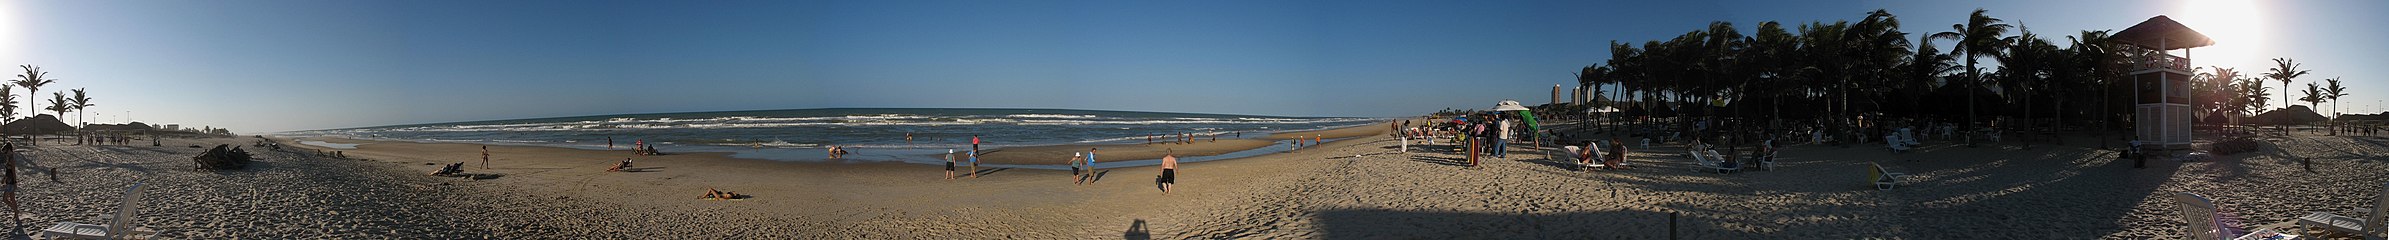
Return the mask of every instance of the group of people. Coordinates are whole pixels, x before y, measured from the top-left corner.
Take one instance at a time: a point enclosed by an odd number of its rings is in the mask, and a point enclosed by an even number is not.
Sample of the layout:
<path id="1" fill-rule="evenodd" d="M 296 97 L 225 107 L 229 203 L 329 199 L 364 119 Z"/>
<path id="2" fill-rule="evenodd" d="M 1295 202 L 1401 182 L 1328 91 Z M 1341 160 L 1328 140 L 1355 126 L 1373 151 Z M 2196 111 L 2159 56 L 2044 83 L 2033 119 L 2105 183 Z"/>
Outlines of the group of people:
<path id="1" fill-rule="evenodd" d="M 1455 140 L 1467 143 L 1468 163 L 1471 167 L 1479 165 L 1479 156 L 1498 158 L 1506 158 L 1507 143 L 1516 135 L 1525 131 L 1518 131 L 1516 117 L 1501 113 L 1476 114 L 1472 117 L 1461 117 L 1453 119 L 1453 127 L 1457 129 Z"/>
<path id="2" fill-rule="evenodd" d="M 1073 153 L 1074 157 L 1065 164 L 1071 166 L 1071 170 L 1074 178 L 1074 184 L 1082 185 L 1091 180 L 1095 175 L 1095 160 L 1097 148 L 1090 148 L 1088 152 L 1078 153 Z"/>
<path id="3" fill-rule="evenodd" d="M 834 159 L 842 159 L 843 156 L 851 153 L 843 147 L 838 145 L 830 145 L 827 149 L 827 153 L 829 158 Z"/>
<path id="4" fill-rule="evenodd" d="M 1146 144 L 1166 143 L 1179 144 L 1190 144 L 1196 141 L 1199 137 L 1203 137 L 1195 133 L 1179 132 L 1179 133 L 1156 135 L 1150 135 L 1146 136 Z M 1200 134 L 1209 137 L 1208 142 L 1216 142 L 1221 133 L 1214 132 L 1207 134 Z M 1234 132 L 1235 137 L 1240 137 L 1240 132 Z"/>
<path id="5" fill-rule="evenodd" d="M 971 148 L 966 155 L 968 165 L 970 169 L 969 177 L 973 178 L 978 178 L 979 174 L 977 170 L 979 162 L 981 138 L 975 134 L 971 137 Z M 945 161 L 946 179 L 951 180 L 956 178 L 955 171 L 957 170 L 956 161 L 954 154 L 956 150 L 950 148 L 945 156 Z"/>

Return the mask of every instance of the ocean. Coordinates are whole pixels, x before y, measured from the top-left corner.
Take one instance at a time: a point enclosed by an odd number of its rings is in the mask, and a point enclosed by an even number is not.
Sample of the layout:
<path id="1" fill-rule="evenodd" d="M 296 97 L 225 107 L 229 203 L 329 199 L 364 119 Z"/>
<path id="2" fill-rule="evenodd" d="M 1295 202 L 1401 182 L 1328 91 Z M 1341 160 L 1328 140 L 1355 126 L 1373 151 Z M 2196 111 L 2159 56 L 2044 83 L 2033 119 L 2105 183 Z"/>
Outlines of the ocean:
<path id="1" fill-rule="evenodd" d="M 1244 138 L 1260 137 L 1275 132 L 1315 130 L 1365 125 L 1386 119 L 1351 117 L 1301 117 L 1050 109 L 843 108 L 612 115 L 422 124 L 283 132 L 274 135 L 300 137 L 325 136 L 374 140 L 548 146 L 587 149 L 606 149 L 609 136 L 617 147 L 627 149 L 637 141 L 652 143 L 665 152 L 731 152 L 733 157 L 790 161 L 823 161 L 825 146 L 840 145 L 866 154 L 848 155 L 847 161 L 887 161 L 942 164 L 943 160 L 918 157 L 945 153 L 946 149 L 966 149 L 974 133 L 984 141 L 983 148 L 1077 144 L 1142 143 L 1147 135 L 1183 133 L 1241 133 Z M 1193 161 L 1258 155 L 1242 152 L 1188 160 Z"/>

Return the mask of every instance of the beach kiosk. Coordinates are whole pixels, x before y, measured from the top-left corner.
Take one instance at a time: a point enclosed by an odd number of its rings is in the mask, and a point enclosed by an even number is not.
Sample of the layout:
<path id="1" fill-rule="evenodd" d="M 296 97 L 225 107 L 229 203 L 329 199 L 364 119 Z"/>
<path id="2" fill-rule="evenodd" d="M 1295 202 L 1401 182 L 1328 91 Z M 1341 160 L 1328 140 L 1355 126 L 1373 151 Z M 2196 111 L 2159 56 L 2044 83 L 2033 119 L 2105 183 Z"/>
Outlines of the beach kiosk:
<path id="1" fill-rule="evenodd" d="M 2211 39 L 2161 14 L 2114 34 L 2111 40 L 2131 46 L 2150 50 L 2150 54 L 2132 56 L 2126 61 L 2135 89 L 2134 131 L 2143 148 L 2150 150 L 2182 150 L 2191 148 L 2192 118 L 2190 103 L 2189 81 L 2192 71 L 2188 48 L 2209 46 L 2215 44 Z M 2177 49 L 2181 56 L 2174 55 Z"/>

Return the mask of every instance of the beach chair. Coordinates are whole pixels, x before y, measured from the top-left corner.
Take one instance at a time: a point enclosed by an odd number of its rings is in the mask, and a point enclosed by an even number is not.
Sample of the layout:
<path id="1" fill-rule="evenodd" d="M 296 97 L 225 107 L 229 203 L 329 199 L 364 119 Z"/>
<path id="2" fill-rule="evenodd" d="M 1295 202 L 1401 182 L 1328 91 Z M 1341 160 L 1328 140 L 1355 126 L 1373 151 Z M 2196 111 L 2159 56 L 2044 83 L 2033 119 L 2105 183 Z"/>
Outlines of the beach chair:
<path id="1" fill-rule="evenodd" d="M 112 215 L 101 215 L 106 221 L 106 225 L 85 224 L 70 222 L 62 222 L 43 230 L 42 236 L 49 239 L 115 239 L 126 238 L 136 235 L 150 235 L 151 231 L 135 229 L 132 225 L 132 221 L 137 215 L 142 194 L 145 184 L 137 182 L 126 190 L 121 201 L 119 209 Z"/>
<path id="2" fill-rule="evenodd" d="M 1723 166 L 1722 155 L 1717 153 L 1713 149 L 1704 153 L 1701 151 L 1694 151 L 1690 152 L 1701 168 L 1695 168 L 1694 171 L 1701 171 L 1703 167 L 1707 170 L 1713 170 L 1719 173 L 1725 173 L 1739 170 L 1739 166 L 1733 167 L 1729 167 Z"/>
<path id="3" fill-rule="evenodd" d="M 2298 235 L 2282 234 L 2269 229 L 2260 230 L 2255 232 L 2245 232 L 2245 229 L 2238 227 L 2234 218 L 2227 218 L 2225 213 L 2210 199 L 2193 193 L 2183 192 L 2178 192 L 2173 196 L 2181 208 L 2180 212 L 2184 222 L 2188 225 L 2186 229 L 2189 239 L 2198 240 L 2247 239 L 2287 239 L 2298 238 Z"/>
<path id="4" fill-rule="evenodd" d="M 2376 194 L 2372 207 L 2368 209 L 2358 208 L 2364 212 L 2368 212 L 2364 219 L 2349 217 L 2326 212 L 2314 212 L 2299 218 L 2298 225 L 2305 229 L 2322 228 L 2334 232 L 2356 234 L 2366 239 L 2380 240 L 2389 235 L 2389 221 L 2383 218 L 2389 215 L 2385 210 L 2389 210 L 2389 183 L 2385 183 L 2382 192 Z"/>
<path id="5" fill-rule="evenodd" d="M 1781 150 L 1772 150 L 1765 153 L 1757 159 L 1758 166 L 1762 169 L 1768 171 L 1776 170 L 1776 161 L 1777 153 Z"/>
<path id="6" fill-rule="evenodd" d="M 1597 168 L 1606 166 L 1603 162 L 1602 154 L 1598 150 L 1597 144 L 1594 144 L 1594 149 L 1589 158 L 1584 154 L 1580 153 L 1584 150 L 1577 146 L 1563 146 L 1563 149 L 1568 153 L 1563 155 L 1568 157 L 1568 161 L 1577 162 L 1582 168 L 1586 169 Z M 1589 161 L 1581 161 L 1578 159 L 1592 159 Z"/>
<path id="7" fill-rule="evenodd" d="M 1918 140 L 1917 135 L 1913 132 L 1911 128 L 1902 128 L 1897 131 L 1900 136 L 1900 141 L 1904 144 L 1910 147 L 1916 146 L 1920 146 L 1921 144 Z"/>
<path id="8" fill-rule="evenodd" d="M 1901 153 L 1911 149 L 1910 145 L 1904 143 L 1900 136 L 1895 134 L 1893 135 L 1885 135 L 1885 141 L 1888 149 L 1895 153 Z"/>
<path id="9" fill-rule="evenodd" d="M 1877 163 L 1869 162 L 1871 168 L 1868 173 L 1868 181 L 1874 184 L 1880 190 L 1887 190 L 1895 188 L 1899 183 L 1899 179 L 1906 177 L 1906 173 L 1889 172 Z"/>

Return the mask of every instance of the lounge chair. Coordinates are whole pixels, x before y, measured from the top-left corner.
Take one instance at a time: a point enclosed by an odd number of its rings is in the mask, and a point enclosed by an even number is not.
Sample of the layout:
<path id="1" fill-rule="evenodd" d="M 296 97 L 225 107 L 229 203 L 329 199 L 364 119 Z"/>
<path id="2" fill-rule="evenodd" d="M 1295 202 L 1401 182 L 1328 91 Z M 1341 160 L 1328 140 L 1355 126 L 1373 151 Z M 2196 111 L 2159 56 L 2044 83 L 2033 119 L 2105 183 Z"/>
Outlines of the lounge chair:
<path id="1" fill-rule="evenodd" d="M 2183 221 L 2188 224 L 2186 229 L 2190 239 L 2197 240 L 2244 239 L 2280 239 L 2297 238 L 2297 235 L 2282 234 L 2268 229 L 2256 231 L 2251 233 L 2228 222 L 2215 203 L 2208 198 L 2192 193 L 2178 191 L 2175 195 L 2176 202 L 2180 204 Z"/>
<path id="2" fill-rule="evenodd" d="M 1888 149 L 1895 153 L 1900 153 L 1912 149 L 1910 145 L 1904 143 L 1900 136 L 1894 134 L 1894 135 L 1885 135 L 1886 144 Z"/>
<path id="3" fill-rule="evenodd" d="M 107 225 L 86 224 L 70 222 L 62 222 L 43 230 L 42 237 L 50 239 L 115 239 L 126 238 L 136 235 L 148 235 L 154 232 L 133 227 L 132 221 L 137 215 L 142 194 L 145 184 L 137 182 L 126 190 L 120 204 L 120 208 L 112 215 L 101 215 L 106 221 Z"/>
<path id="4" fill-rule="evenodd" d="M 1564 155 L 1570 158 L 1568 160 L 1578 163 L 1584 169 L 1588 170 L 1593 168 L 1606 167 L 1599 151 L 1597 145 L 1593 145 L 1595 150 L 1591 153 L 1589 159 L 1587 155 L 1582 153 L 1583 149 L 1577 146 L 1563 146 L 1563 149 L 1568 153 Z"/>
<path id="5" fill-rule="evenodd" d="M 1710 149 L 1704 155 L 1703 151 L 1693 151 L 1689 153 L 1696 159 L 1699 166 L 1708 170 L 1713 170 L 1719 173 L 1724 173 L 1732 171 L 1738 171 L 1739 167 L 1724 167 L 1722 159 L 1717 159 L 1723 156 Z M 1695 168 L 1694 171 L 1700 171 L 1700 168 Z"/>
<path id="6" fill-rule="evenodd" d="M 2371 209 L 2359 209 L 2369 213 L 2362 219 L 2344 216 L 2326 212 L 2314 212 L 2299 218 L 2298 225 L 2304 228 L 2323 228 L 2332 232 L 2349 233 L 2356 234 L 2366 239 L 2377 240 L 2384 239 L 2389 232 L 2389 221 L 2383 218 L 2389 215 L 2385 210 L 2389 210 L 2389 184 L 2385 184 L 2382 193 L 2377 193 Z"/>
<path id="7" fill-rule="evenodd" d="M 1871 168 L 1868 173 L 1868 180 L 1876 186 L 1880 190 L 1887 190 L 1895 188 L 1900 183 L 1899 179 L 1903 178 L 1907 175 L 1904 173 L 1890 172 L 1878 164 L 1873 162 L 1869 162 Z"/>

